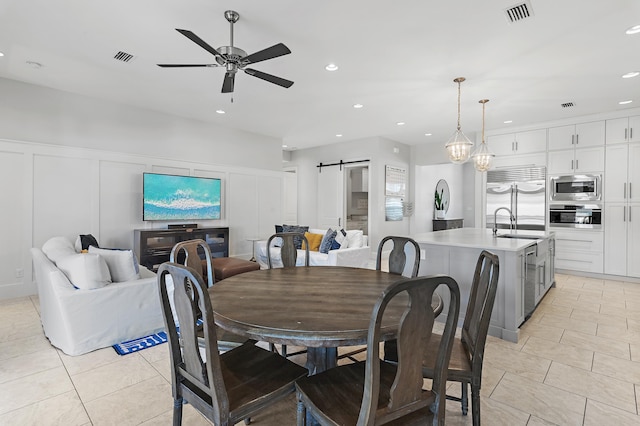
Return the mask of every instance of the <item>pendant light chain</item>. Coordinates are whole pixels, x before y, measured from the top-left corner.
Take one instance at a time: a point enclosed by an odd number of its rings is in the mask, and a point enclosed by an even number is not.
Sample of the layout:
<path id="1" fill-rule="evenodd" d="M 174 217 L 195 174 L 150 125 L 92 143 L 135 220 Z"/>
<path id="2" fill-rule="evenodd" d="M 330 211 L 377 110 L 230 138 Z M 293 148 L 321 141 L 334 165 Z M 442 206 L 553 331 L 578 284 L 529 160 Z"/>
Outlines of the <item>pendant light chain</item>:
<path id="1" fill-rule="evenodd" d="M 459 131 L 461 128 L 460 120 L 461 116 L 461 83 L 460 79 L 457 79 L 458 87 L 458 101 L 457 112 L 458 116 L 457 121 L 457 130 Z"/>

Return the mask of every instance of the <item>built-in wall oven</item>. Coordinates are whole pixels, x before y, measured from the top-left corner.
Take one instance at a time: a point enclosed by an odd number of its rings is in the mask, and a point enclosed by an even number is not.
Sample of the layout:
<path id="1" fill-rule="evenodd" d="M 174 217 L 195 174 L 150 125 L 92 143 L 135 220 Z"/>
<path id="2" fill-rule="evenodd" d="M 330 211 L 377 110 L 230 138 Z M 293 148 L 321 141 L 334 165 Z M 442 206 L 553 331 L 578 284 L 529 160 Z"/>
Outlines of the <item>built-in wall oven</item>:
<path id="1" fill-rule="evenodd" d="M 555 227 L 597 229 L 602 228 L 602 206 L 599 204 L 565 204 L 553 203 L 549 205 L 549 227 Z"/>
<path id="2" fill-rule="evenodd" d="M 575 174 L 577 175 L 554 176 L 550 178 L 550 196 L 551 202 L 575 201 L 579 202 L 590 201 L 600 201 L 602 196 L 601 179 L 601 175 L 597 175 Z"/>

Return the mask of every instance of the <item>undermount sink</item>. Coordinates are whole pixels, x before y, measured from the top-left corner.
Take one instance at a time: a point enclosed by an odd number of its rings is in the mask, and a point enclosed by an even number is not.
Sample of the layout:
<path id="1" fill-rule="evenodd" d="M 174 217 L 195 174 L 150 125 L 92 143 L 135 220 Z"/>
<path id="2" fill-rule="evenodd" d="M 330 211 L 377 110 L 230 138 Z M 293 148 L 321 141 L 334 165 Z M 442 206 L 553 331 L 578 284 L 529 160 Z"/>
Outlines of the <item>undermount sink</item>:
<path id="1" fill-rule="evenodd" d="M 536 240 L 544 238 L 545 237 L 531 235 L 517 234 L 500 234 L 495 236 L 498 238 L 521 239 Z"/>

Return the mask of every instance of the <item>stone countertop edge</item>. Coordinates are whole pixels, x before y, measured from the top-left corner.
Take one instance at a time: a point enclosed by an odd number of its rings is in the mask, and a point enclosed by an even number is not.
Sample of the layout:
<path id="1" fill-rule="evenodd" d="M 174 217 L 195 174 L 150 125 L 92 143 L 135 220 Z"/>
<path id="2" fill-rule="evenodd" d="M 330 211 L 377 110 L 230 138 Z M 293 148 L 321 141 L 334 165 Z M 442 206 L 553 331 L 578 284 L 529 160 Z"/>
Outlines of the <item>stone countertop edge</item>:
<path id="1" fill-rule="evenodd" d="M 510 234 L 532 236 L 539 236 L 539 240 L 532 239 L 508 238 L 502 238 L 494 237 L 491 229 L 479 228 L 460 228 L 456 229 L 421 233 L 412 235 L 413 239 L 420 244 L 438 245 L 456 247 L 477 248 L 490 250 L 511 251 L 519 251 L 539 241 L 553 236 L 554 232 L 538 231 L 527 231 L 529 230 L 518 231 L 500 230 L 498 234 Z"/>

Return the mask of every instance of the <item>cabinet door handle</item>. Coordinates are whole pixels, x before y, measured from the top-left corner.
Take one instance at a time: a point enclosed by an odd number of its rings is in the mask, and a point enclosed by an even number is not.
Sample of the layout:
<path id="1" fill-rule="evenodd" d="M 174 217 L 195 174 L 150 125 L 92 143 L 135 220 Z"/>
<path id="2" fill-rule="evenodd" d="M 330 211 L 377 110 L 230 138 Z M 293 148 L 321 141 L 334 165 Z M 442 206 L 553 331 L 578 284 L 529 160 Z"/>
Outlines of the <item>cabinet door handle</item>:
<path id="1" fill-rule="evenodd" d="M 575 144 L 574 140 L 575 142 L 575 135 L 572 134 L 571 140 L 571 144 L 573 145 Z"/>
<path id="2" fill-rule="evenodd" d="M 633 198 L 632 197 L 632 185 L 631 187 L 632 183 L 630 181 L 629 183 L 629 199 Z"/>
<path id="3" fill-rule="evenodd" d="M 574 167 L 574 160 L 571 160 L 571 168 L 573 171 Z"/>
<path id="4" fill-rule="evenodd" d="M 518 142 L 516 139 L 515 144 L 515 150 L 518 151 Z"/>
<path id="5" fill-rule="evenodd" d="M 579 144 L 579 134 L 576 134 L 576 145 Z"/>
<path id="6" fill-rule="evenodd" d="M 576 170 L 579 169 L 579 165 L 578 164 L 579 160 L 576 159 L 576 167 L 575 168 Z"/>
<path id="7" fill-rule="evenodd" d="M 515 143 L 516 142 L 512 141 L 512 152 L 515 151 Z"/>
<path id="8" fill-rule="evenodd" d="M 633 128 L 630 128 L 630 131 L 629 140 L 633 139 Z"/>

